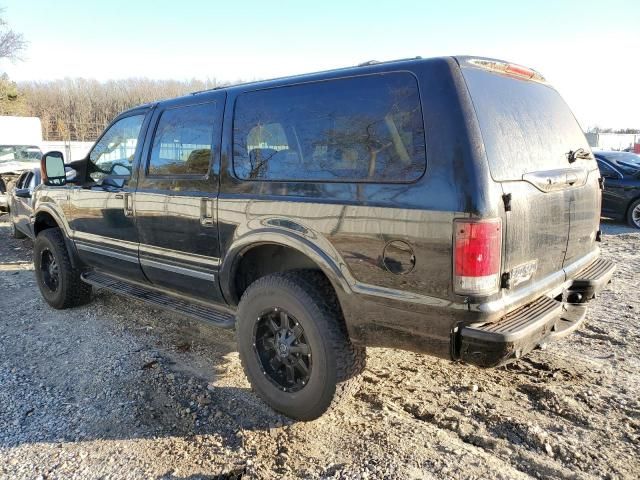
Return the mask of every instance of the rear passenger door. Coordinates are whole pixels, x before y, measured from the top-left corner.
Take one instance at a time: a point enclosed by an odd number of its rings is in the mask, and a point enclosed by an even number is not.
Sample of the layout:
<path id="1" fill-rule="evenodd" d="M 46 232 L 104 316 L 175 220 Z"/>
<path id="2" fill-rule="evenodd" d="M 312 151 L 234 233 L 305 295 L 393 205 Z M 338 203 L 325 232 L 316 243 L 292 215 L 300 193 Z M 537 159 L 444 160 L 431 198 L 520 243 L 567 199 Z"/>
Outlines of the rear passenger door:
<path id="1" fill-rule="evenodd" d="M 212 301 L 222 300 L 217 275 L 220 259 L 216 212 L 219 180 L 219 149 L 225 96 L 224 92 L 206 93 L 206 100 L 195 96 L 188 102 L 182 100 L 158 107 L 152 120 L 151 132 L 145 144 L 138 185 L 134 198 L 134 209 L 140 244 L 139 257 L 145 276 L 155 285 L 194 297 Z"/>

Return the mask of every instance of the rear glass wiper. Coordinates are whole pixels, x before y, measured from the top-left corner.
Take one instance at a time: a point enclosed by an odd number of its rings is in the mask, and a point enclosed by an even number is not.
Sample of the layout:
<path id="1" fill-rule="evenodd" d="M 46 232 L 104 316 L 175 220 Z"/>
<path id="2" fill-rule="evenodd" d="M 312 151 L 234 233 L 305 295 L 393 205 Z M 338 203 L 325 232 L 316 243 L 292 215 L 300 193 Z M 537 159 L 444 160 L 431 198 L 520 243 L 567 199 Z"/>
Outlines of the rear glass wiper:
<path id="1" fill-rule="evenodd" d="M 570 150 L 567 154 L 567 156 L 569 163 L 573 163 L 577 160 L 580 159 L 589 160 L 593 159 L 593 156 L 587 151 L 583 148 L 579 148 L 575 150 Z"/>

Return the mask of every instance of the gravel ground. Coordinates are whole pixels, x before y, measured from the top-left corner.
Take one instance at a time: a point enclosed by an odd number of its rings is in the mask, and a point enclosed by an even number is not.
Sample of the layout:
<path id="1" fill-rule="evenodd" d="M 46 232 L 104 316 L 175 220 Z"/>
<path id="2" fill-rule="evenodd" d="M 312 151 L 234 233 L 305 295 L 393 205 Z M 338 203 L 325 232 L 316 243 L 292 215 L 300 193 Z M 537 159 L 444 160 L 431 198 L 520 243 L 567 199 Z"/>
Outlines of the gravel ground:
<path id="1" fill-rule="evenodd" d="M 506 367 L 485 371 L 420 355 L 386 349 L 368 349 L 368 365 L 360 392 L 336 411 L 311 423 L 296 423 L 274 413 L 253 395 L 241 370 L 231 331 L 218 330 L 99 290 L 91 305 L 61 312 L 50 309 L 39 296 L 30 263 L 31 241 L 10 239 L 6 215 L 0 219 L 0 478 L 48 479 L 97 478 L 222 479 L 233 478 L 532 478 L 638 478 L 640 471 L 640 300 L 637 289 L 640 282 L 640 233 L 621 225 L 604 223 L 603 255 L 619 263 L 614 282 L 590 310 L 585 326 L 573 335 Z"/>

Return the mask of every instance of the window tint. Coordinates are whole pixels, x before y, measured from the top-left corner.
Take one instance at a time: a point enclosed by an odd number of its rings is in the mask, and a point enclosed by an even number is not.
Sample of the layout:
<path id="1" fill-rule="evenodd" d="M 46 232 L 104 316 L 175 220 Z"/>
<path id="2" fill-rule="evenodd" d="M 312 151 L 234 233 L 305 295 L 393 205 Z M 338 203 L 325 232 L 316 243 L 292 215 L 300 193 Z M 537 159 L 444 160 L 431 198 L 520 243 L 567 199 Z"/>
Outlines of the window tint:
<path id="1" fill-rule="evenodd" d="M 211 146 L 213 138 L 215 111 L 215 103 L 209 103 L 166 110 L 161 115 L 154 138 L 148 169 L 148 175 L 178 175 L 187 174 L 204 175 L 208 172 L 211 158 Z"/>
<path id="2" fill-rule="evenodd" d="M 424 171 L 426 164 L 423 122 L 416 79 L 409 73 L 393 73 L 327 81 L 251 92 L 240 95 L 236 103 L 234 125 L 234 169 L 237 176 L 243 179 L 327 181 L 402 182 L 417 180 Z"/>
<path id="3" fill-rule="evenodd" d="M 556 90 L 547 85 L 533 81 L 527 81 L 466 66 L 462 71 L 474 105 L 492 177 L 497 181 L 521 180 L 523 174 L 555 169 L 566 166 L 567 162 L 567 152 L 583 147 L 588 153 L 590 149 L 582 130 L 568 107 Z"/>
<path id="4" fill-rule="evenodd" d="M 96 145 L 91 152 L 89 157 L 91 164 L 89 172 L 90 177 L 95 181 L 99 181 L 109 175 L 126 176 L 130 176 L 132 169 L 135 152 L 141 127 L 145 116 L 143 115 L 133 115 L 122 119 L 113 124 Z"/>

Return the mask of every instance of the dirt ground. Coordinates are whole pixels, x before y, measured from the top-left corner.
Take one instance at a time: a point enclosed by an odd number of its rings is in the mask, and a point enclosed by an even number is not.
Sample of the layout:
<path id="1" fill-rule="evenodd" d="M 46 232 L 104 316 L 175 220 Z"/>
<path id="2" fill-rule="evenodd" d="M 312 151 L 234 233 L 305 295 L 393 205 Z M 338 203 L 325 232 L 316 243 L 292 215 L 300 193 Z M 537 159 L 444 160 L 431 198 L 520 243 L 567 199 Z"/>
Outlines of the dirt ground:
<path id="1" fill-rule="evenodd" d="M 384 349 L 368 349 L 368 363 L 360 392 L 336 411 L 311 423 L 296 423 L 274 413 L 251 392 L 234 349 L 233 335 L 99 290 L 90 306 L 55 312 L 40 299 L 30 262 L 31 241 L 11 239 L 6 215 L 0 219 L 0 479 L 134 478 L 183 479 L 273 478 L 505 478 L 638 478 L 640 474 L 640 307 L 640 232 L 619 225 L 604 223 L 603 255 L 619 263 L 613 284 L 591 307 L 586 324 L 571 336 L 506 367 L 487 371 L 411 353 Z"/>

